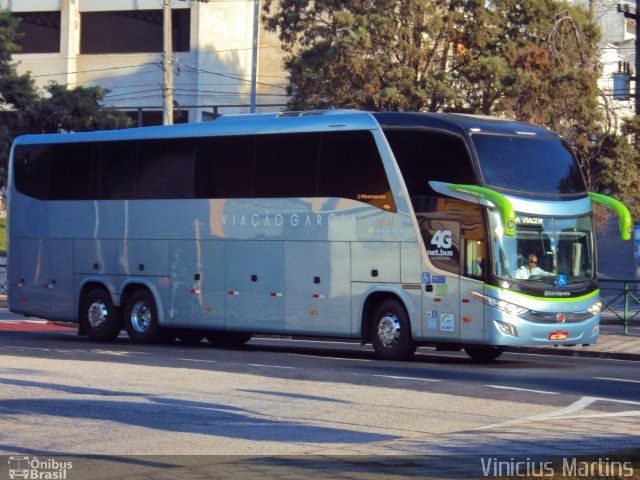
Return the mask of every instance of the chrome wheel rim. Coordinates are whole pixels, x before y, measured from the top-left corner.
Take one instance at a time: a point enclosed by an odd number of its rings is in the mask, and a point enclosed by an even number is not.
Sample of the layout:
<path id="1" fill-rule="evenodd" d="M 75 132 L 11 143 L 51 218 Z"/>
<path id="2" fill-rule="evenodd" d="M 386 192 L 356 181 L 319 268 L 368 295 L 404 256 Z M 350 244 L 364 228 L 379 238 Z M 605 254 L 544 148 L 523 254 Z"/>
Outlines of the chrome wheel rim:
<path id="1" fill-rule="evenodd" d="M 397 316 L 391 314 L 387 314 L 378 321 L 378 328 L 377 332 L 380 343 L 386 348 L 392 348 L 399 342 L 401 326 Z"/>
<path id="2" fill-rule="evenodd" d="M 92 329 L 96 330 L 100 330 L 104 328 L 107 322 L 108 316 L 108 309 L 105 303 L 99 300 L 94 300 L 90 305 L 88 309 L 87 315 L 87 319 Z"/>
<path id="3" fill-rule="evenodd" d="M 134 330 L 139 333 L 144 333 L 150 328 L 152 320 L 152 314 L 151 310 L 149 306 L 146 302 L 140 301 L 136 303 L 132 308 L 130 316 L 131 324 Z"/>

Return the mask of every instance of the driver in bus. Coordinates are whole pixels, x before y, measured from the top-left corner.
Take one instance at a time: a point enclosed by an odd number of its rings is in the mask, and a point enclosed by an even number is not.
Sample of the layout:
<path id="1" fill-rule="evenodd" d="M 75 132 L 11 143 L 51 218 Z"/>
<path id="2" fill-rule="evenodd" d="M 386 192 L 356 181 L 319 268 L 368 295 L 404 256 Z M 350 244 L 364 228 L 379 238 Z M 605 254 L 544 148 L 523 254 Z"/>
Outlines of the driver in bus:
<path id="1" fill-rule="evenodd" d="M 517 279 L 527 279 L 533 276 L 550 276 L 554 274 L 544 271 L 542 268 L 538 267 L 538 260 L 536 254 L 528 254 L 528 261 L 517 270 L 515 277 Z"/>

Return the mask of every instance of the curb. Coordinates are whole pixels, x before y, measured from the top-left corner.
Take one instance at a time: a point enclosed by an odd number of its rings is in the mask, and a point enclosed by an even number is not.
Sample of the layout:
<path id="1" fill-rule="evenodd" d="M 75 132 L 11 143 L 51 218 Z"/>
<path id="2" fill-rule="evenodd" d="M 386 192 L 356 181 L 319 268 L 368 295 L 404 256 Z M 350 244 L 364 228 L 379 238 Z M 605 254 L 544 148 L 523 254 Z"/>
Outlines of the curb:
<path id="1" fill-rule="evenodd" d="M 636 361 L 640 362 L 640 353 L 606 352 L 590 350 L 580 347 L 573 349 L 558 347 L 507 347 L 504 352 L 521 353 L 528 353 L 552 356 L 579 357 L 584 358 L 609 359 L 619 360 Z"/>

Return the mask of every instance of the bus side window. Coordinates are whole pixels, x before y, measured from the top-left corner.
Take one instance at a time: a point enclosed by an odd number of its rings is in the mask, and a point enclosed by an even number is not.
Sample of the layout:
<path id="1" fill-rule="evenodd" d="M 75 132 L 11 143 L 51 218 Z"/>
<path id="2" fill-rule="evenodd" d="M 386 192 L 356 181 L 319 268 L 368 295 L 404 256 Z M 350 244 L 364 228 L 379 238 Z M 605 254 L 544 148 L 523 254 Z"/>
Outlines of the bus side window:
<path id="1" fill-rule="evenodd" d="M 251 194 L 253 174 L 253 161 L 255 146 L 255 135 L 245 135 L 243 136 L 228 136 L 197 139 L 198 144 L 195 167 L 195 198 L 250 198 Z"/>
<path id="2" fill-rule="evenodd" d="M 31 145 L 27 146 L 16 146 L 14 154 L 14 180 L 16 189 L 21 193 L 34 198 L 45 200 L 49 198 L 51 160 L 52 149 L 50 145 Z"/>

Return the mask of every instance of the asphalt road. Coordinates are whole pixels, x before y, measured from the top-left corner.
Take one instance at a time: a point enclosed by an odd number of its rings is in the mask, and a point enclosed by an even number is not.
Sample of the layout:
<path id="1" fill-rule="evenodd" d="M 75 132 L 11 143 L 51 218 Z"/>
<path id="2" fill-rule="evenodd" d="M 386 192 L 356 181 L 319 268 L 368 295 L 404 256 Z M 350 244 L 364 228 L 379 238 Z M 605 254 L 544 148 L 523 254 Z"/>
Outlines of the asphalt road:
<path id="1" fill-rule="evenodd" d="M 196 346 L 174 345 L 135 345 L 124 336 L 109 344 L 94 344 L 69 329 L 21 322 L 0 327 L 0 454 L 137 456 L 142 455 L 401 455 L 463 453 L 477 447 L 490 454 L 518 455 L 552 452 L 585 453 L 620 453 L 640 446 L 640 364 L 633 361 L 507 353 L 491 364 L 475 364 L 463 353 L 439 352 L 421 347 L 411 362 L 384 362 L 376 359 L 370 347 L 348 342 L 255 338 L 242 349 L 216 349 L 203 342 Z"/>

